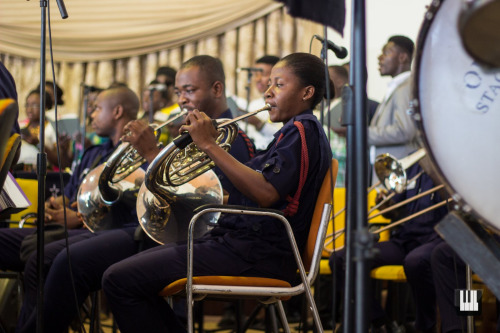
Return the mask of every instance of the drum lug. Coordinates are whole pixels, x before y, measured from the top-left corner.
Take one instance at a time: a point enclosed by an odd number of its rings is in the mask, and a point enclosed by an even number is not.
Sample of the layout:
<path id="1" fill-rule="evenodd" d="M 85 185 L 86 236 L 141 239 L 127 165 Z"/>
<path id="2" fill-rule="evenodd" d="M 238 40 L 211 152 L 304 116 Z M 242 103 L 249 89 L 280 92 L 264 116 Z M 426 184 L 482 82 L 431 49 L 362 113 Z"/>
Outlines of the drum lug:
<path id="1" fill-rule="evenodd" d="M 409 108 L 407 112 L 415 121 L 420 121 L 421 119 L 421 117 L 419 113 L 415 111 L 418 109 L 419 103 L 417 99 L 416 99 L 409 101 Z"/>

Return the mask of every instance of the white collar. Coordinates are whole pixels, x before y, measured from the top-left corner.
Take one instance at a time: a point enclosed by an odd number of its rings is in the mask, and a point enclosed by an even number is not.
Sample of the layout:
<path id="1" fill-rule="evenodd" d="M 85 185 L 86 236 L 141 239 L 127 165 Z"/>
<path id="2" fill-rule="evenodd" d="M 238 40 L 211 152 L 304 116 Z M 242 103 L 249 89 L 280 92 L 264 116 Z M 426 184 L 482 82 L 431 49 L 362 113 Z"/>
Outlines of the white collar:
<path id="1" fill-rule="evenodd" d="M 386 93 L 384 97 L 383 102 L 384 102 L 389 98 L 399 85 L 401 85 L 411 74 L 410 70 L 405 72 L 401 73 L 394 77 L 393 78 L 388 84 Z"/>

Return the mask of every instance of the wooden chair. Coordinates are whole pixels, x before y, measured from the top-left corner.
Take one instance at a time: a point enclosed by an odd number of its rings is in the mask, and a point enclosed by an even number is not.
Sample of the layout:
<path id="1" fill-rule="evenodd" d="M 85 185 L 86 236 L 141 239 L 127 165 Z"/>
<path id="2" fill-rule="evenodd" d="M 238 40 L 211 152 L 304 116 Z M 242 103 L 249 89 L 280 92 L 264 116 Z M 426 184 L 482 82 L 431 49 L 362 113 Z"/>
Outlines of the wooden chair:
<path id="1" fill-rule="evenodd" d="M 302 258 L 298 251 L 291 227 L 281 211 L 265 209 L 250 209 L 246 207 L 217 206 L 201 207 L 201 210 L 194 215 L 190 223 L 188 241 L 188 262 L 187 277 L 176 281 L 165 287 L 160 294 L 163 298 L 185 293 L 187 298 L 188 318 L 188 332 L 193 333 L 193 300 L 202 300 L 208 295 L 212 296 L 238 298 L 252 298 L 266 304 L 277 304 L 281 321 L 286 332 L 290 332 L 282 303 L 282 300 L 286 300 L 295 295 L 305 294 L 312 310 L 316 326 L 319 332 L 323 331 L 311 290 L 311 286 L 317 276 L 327 227 L 330 218 L 332 195 L 338 168 L 338 163 L 334 158 L 324 179 L 317 199 L 306 246 Z M 197 220 L 203 215 L 212 212 L 221 212 L 225 214 L 242 214 L 271 216 L 281 221 L 285 227 L 292 247 L 302 283 L 292 287 L 288 281 L 276 279 L 257 277 L 217 276 L 192 276 L 193 254 L 193 240 L 192 231 Z"/>

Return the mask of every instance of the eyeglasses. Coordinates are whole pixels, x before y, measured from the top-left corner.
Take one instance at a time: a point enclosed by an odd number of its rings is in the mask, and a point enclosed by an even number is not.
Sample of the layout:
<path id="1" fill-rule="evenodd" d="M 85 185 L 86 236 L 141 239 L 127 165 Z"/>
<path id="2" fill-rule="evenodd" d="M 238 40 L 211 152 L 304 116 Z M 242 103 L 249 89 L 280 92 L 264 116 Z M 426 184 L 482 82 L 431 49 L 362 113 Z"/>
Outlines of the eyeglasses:
<path id="1" fill-rule="evenodd" d="M 29 108 L 36 109 L 40 109 L 40 105 L 38 104 L 34 104 L 35 103 L 31 104 L 25 104 L 25 108 L 27 109 Z"/>

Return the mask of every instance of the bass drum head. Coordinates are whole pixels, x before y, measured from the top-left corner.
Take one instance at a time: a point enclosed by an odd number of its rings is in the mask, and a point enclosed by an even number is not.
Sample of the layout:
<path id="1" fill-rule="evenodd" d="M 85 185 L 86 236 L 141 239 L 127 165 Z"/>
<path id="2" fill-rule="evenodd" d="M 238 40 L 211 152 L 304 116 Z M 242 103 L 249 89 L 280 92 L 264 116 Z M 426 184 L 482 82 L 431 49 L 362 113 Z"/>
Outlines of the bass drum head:
<path id="1" fill-rule="evenodd" d="M 414 70 L 414 104 L 415 118 L 419 127 L 419 138 L 426 149 L 431 160 L 432 170 L 425 170 L 429 173 L 437 175 L 452 197 L 464 212 L 469 213 L 498 233 L 500 229 L 500 200 L 497 192 L 500 188 L 500 150 L 497 146 L 500 141 L 500 69 L 493 70 L 482 66 L 469 56 L 465 50 L 459 35 L 458 23 L 461 7 L 461 0 L 433 1 L 425 17 L 417 42 L 417 58 Z"/>

